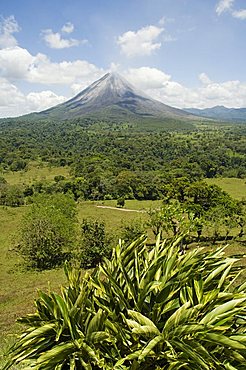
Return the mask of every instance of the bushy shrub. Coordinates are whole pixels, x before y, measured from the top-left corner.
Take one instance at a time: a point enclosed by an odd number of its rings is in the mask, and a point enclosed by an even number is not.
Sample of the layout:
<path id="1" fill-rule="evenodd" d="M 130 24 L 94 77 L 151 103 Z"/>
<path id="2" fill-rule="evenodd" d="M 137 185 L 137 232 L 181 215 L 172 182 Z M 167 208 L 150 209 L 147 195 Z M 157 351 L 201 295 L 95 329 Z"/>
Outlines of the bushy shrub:
<path id="1" fill-rule="evenodd" d="M 78 258 L 81 264 L 81 267 L 88 268 L 95 267 L 98 263 L 102 261 L 103 257 L 108 256 L 111 249 L 110 244 L 110 239 L 106 233 L 105 228 L 105 223 L 88 219 L 84 219 L 81 226 L 81 240 L 79 249 Z"/>
<path id="2" fill-rule="evenodd" d="M 61 264 L 65 259 L 69 258 L 70 253 L 75 241 L 76 217 L 75 201 L 69 196 L 61 194 L 55 195 L 39 195 L 34 197 L 33 202 L 23 220 L 20 232 L 20 246 L 19 251 L 25 259 L 29 266 L 40 269 L 45 269 L 54 267 Z"/>
<path id="3" fill-rule="evenodd" d="M 122 208 L 125 206 L 125 198 L 123 197 L 119 197 L 117 200 L 117 207 Z"/>
<path id="4" fill-rule="evenodd" d="M 125 223 L 122 226 L 122 227 L 120 235 L 123 240 L 128 243 L 129 242 L 131 242 L 139 237 L 144 234 L 146 229 L 146 225 L 144 223 L 141 219 L 136 219 L 138 220 L 132 220 L 131 222 Z"/>

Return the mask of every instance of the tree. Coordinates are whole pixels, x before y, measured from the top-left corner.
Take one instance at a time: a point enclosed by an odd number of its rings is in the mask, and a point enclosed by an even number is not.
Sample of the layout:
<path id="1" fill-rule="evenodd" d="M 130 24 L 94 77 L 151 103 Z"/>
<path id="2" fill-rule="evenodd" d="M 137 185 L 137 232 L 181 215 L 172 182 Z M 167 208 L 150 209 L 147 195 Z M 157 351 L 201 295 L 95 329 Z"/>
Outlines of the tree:
<path id="1" fill-rule="evenodd" d="M 132 222 L 125 223 L 123 224 L 121 232 L 121 238 L 127 243 L 131 242 L 139 237 L 145 233 L 146 226 L 142 219 L 137 219 L 135 220 L 130 221 Z"/>
<path id="2" fill-rule="evenodd" d="M 87 268 L 91 268 L 97 266 L 101 262 L 104 257 L 108 256 L 111 249 L 110 244 L 110 239 L 106 233 L 105 229 L 105 225 L 103 222 L 95 221 L 87 219 L 84 219 L 81 226 L 81 239 L 79 247 L 79 252 L 77 258 L 80 262 L 81 267 Z"/>
<path id="3" fill-rule="evenodd" d="M 246 364 L 246 332 L 245 328 L 246 292 L 246 283 L 241 285 L 237 279 L 238 270 L 234 265 L 236 259 L 223 257 L 223 248 L 212 251 L 195 249 L 181 256 L 176 247 L 181 241 L 182 237 L 168 241 L 161 242 L 159 237 L 151 248 L 146 246 L 144 237 L 140 237 L 129 245 L 120 244 L 114 248 L 110 259 L 104 261 L 91 275 L 87 273 L 82 279 L 80 270 L 65 269 L 69 282 L 67 287 L 61 289 L 61 294 L 40 292 L 36 304 L 36 312 L 18 321 L 28 326 L 12 349 L 12 361 L 5 366 L 6 370 L 13 364 L 23 363 L 27 368 L 46 369 L 90 369 L 119 370 L 134 369 L 138 370 L 163 369 L 215 370 L 244 369 Z"/>
<path id="4" fill-rule="evenodd" d="M 117 200 L 117 207 L 123 208 L 125 204 L 125 198 L 123 197 L 119 197 Z"/>
<path id="5" fill-rule="evenodd" d="M 28 265 L 35 268 L 42 269 L 52 268 L 60 264 L 69 257 L 75 241 L 76 217 L 75 201 L 70 196 L 60 194 L 54 195 L 39 195 L 35 197 L 30 209 L 24 217 L 20 232 L 20 253 L 25 259 Z"/>
<path id="6" fill-rule="evenodd" d="M 13 207 L 18 207 L 22 205 L 24 205 L 24 188 L 20 185 L 10 185 L 6 183 L 2 182 L 2 185 L 0 182 L 0 204 Z"/>

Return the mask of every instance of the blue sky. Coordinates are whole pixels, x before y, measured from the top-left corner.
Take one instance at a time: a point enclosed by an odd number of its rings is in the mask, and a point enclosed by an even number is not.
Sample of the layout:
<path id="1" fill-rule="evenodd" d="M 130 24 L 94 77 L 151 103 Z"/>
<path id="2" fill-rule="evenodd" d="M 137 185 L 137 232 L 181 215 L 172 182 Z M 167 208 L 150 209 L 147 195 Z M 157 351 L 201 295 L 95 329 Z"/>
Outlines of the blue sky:
<path id="1" fill-rule="evenodd" d="M 0 6 L 0 117 L 12 116 L 45 109 L 68 99 L 110 70 L 116 70 L 149 95 L 167 104 L 177 107 L 196 107 L 201 108 L 222 105 L 230 107 L 246 107 L 246 4 L 245 0 L 94 0 L 87 1 L 78 0 L 2 0 Z"/>

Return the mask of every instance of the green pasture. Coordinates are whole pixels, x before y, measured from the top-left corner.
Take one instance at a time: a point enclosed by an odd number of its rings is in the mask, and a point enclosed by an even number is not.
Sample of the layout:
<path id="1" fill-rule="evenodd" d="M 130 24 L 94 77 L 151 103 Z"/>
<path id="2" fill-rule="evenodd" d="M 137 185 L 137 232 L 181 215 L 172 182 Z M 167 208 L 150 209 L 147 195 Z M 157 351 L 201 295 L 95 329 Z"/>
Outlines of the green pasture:
<path id="1" fill-rule="evenodd" d="M 217 185 L 232 196 L 233 198 L 237 199 L 241 199 L 246 198 L 246 179 L 232 178 L 209 178 L 211 179 L 206 179 L 207 184 L 213 184 Z"/>
<path id="2" fill-rule="evenodd" d="M 22 184 L 31 184 L 37 181 L 43 181 L 45 180 L 50 181 L 54 180 L 54 177 L 60 175 L 67 177 L 69 177 L 69 167 L 65 166 L 66 167 L 52 167 L 37 163 L 38 162 L 30 162 L 26 170 L 15 172 L 10 171 L 6 172 L 0 172 L 0 176 L 3 176 L 9 184 L 13 185 Z"/>

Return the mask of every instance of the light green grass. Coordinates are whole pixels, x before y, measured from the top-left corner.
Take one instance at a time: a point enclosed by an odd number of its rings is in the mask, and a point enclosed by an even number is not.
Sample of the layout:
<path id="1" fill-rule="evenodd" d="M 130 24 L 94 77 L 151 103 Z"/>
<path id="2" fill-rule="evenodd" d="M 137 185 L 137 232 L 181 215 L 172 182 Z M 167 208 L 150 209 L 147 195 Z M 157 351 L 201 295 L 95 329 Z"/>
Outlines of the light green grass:
<path id="1" fill-rule="evenodd" d="M 232 196 L 233 198 L 241 200 L 241 199 L 246 198 L 246 179 L 232 178 L 213 178 L 209 179 L 205 179 L 208 184 L 213 184 L 217 185 Z"/>
<path id="2" fill-rule="evenodd" d="M 0 173 L 0 175 L 4 177 L 8 183 L 12 185 L 23 184 L 31 184 L 34 182 L 44 180 L 50 181 L 54 179 L 55 176 L 62 175 L 69 178 L 69 167 L 54 167 L 44 166 L 34 162 L 29 164 L 27 169 L 22 171 L 12 172 L 12 171 Z"/>
<path id="3" fill-rule="evenodd" d="M 78 206 L 78 214 L 79 222 L 86 218 L 96 219 L 105 223 L 106 230 L 112 234 L 119 235 L 119 230 L 123 224 L 135 220 L 140 220 L 147 221 L 148 217 L 146 211 L 151 208 L 157 208 L 161 205 L 161 201 L 142 201 L 130 200 L 126 201 L 125 205 L 123 209 L 119 209 L 99 208 L 96 206 L 105 206 L 116 207 L 116 200 L 109 200 L 105 201 L 96 201 L 92 202 L 88 201 L 80 202 Z M 128 209 L 140 211 L 140 210 L 144 212 L 128 212 L 123 210 Z"/>

